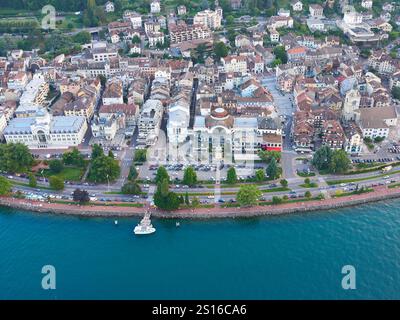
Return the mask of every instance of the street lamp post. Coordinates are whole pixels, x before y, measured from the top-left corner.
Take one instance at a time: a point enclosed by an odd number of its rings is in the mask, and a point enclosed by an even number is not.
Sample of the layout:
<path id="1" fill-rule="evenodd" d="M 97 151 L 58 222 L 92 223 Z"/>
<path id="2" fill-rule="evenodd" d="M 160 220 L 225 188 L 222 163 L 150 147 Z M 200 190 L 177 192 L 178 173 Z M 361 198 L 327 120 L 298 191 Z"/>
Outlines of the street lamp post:
<path id="1" fill-rule="evenodd" d="M 108 188 L 107 187 L 108 192 L 110 192 L 110 188 L 109 179 L 109 175 L 107 174 Z"/>

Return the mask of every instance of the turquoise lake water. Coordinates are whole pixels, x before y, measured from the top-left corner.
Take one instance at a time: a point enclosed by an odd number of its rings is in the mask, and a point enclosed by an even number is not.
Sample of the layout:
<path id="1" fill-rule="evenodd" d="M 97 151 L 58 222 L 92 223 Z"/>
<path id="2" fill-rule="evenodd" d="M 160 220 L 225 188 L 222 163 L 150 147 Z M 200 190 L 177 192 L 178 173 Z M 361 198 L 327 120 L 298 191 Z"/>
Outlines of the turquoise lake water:
<path id="1" fill-rule="evenodd" d="M 131 233 L 139 218 L 119 219 L 118 227 L 114 225 L 114 220 L 43 215 L 0 208 L 0 299 L 362 299 L 400 299 L 400 200 L 344 209 L 298 215 L 249 219 L 196 221 L 182 220 L 179 229 L 175 225 L 176 220 L 152 220 L 157 231 L 154 235 L 138 237 Z M 56 290 L 43 290 L 41 286 L 41 268 L 45 265 L 53 265 L 56 269 Z M 344 265 L 353 265 L 356 270 L 356 290 L 343 290 L 341 286 L 342 275 L 341 270 Z"/>

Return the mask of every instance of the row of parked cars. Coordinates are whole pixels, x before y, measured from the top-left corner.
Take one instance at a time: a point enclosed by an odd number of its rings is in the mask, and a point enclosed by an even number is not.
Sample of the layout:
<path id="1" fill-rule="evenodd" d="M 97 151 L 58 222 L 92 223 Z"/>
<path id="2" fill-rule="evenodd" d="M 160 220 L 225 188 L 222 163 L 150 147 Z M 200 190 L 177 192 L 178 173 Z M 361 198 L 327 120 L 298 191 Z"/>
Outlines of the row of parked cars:
<path id="1" fill-rule="evenodd" d="M 377 159 L 352 159 L 352 163 L 370 163 L 379 162 L 384 163 L 391 162 L 395 161 L 395 158 L 379 158 Z M 400 160 L 400 156 L 397 156 L 396 160 Z"/>

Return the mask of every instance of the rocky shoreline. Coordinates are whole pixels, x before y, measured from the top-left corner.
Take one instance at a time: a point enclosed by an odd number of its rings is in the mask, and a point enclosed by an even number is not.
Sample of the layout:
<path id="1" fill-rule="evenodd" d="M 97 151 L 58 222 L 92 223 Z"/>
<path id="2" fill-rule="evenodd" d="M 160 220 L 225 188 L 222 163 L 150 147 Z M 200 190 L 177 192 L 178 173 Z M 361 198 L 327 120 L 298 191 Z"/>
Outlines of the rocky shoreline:
<path id="1" fill-rule="evenodd" d="M 183 209 L 172 212 L 166 212 L 155 209 L 149 209 L 153 217 L 166 219 L 171 218 L 198 219 L 221 218 L 240 218 L 298 213 L 302 213 L 312 211 L 336 209 L 396 198 L 400 198 L 400 188 L 389 189 L 384 187 L 382 188 L 377 188 L 374 192 L 357 195 L 346 196 L 338 198 L 291 203 L 286 203 L 278 205 L 258 206 L 247 208 L 215 208 Z M 17 199 L 6 197 L 0 197 L 0 205 L 11 208 L 43 213 L 62 215 L 70 215 L 84 217 L 129 217 L 142 216 L 147 209 L 134 207 L 100 206 L 89 205 L 84 206 L 50 203 Z"/>

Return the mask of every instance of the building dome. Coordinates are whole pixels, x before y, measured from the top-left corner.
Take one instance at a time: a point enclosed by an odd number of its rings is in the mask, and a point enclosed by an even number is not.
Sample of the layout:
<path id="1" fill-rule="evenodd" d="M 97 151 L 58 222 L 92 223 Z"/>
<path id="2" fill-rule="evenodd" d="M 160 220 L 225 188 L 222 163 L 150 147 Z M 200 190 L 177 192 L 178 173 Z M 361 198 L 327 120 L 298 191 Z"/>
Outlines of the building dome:
<path id="1" fill-rule="evenodd" d="M 232 128 L 233 126 L 234 120 L 233 116 L 229 115 L 228 111 L 222 107 L 218 107 L 212 111 L 210 116 L 206 117 L 205 122 L 206 127 L 211 128 L 217 126 L 222 126 L 226 128 Z"/>
<path id="2" fill-rule="evenodd" d="M 211 112 L 211 116 L 215 119 L 221 120 L 227 118 L 229 116 L 228 111 L 221 107 L 218 107 Z"/>

